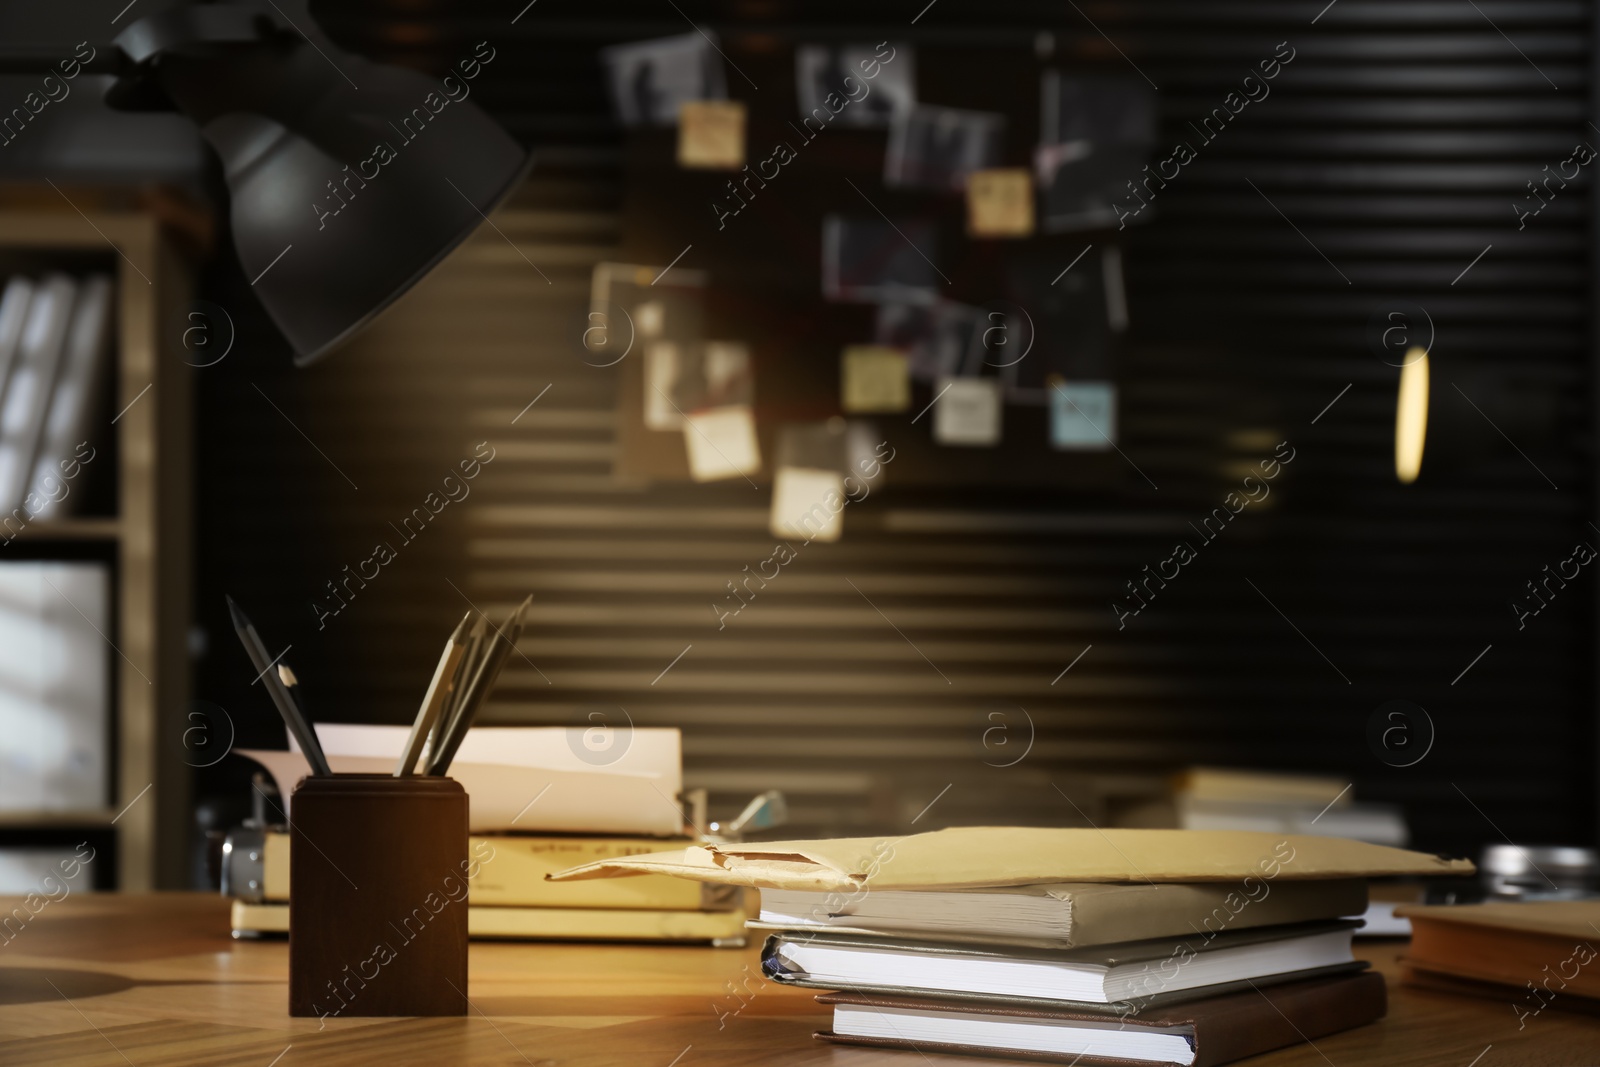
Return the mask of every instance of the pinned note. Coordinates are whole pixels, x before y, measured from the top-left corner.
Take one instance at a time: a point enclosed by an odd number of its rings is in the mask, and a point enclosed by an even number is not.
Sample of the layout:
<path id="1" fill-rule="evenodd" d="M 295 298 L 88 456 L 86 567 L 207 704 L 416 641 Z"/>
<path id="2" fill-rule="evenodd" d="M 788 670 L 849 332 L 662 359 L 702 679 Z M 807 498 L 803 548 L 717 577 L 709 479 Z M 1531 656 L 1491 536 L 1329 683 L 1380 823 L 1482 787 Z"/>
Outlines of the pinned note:
<path id="1" fill-rule="evenodd" d="M 731 405 L 690 413 L 684 418 L 683 429 L 691 476 L 698 482 L 707 482 L 748 475 L 760 470 L 760 456 L 752 408 L 748 405 Z"/>
<path id="2" fill-rule="evenodd" d="M 647 346 L 644 352 L 644 376 L 643 411 L 645 424 L 648 429 L 660 431 L 674 430 L 683 425 L 683 417 L 673 398 L 677 389 L 682 363 L 679 346 L 674 342 L 658 341 Z"/>
<path id="3" fill-rule="evenodd" d="M 910 405 L 909 360 L 904 353 L 885 346 L 849 346 L 844 349 L 841 359 L 841 406 L 844 411 L 852 413 L 883 412 L 904 412 Z"/>
<path id="4" fill-rule="evenodd" d="M 1116 385 L 1108 381 L 1089 381 L 1067 382 L 1057 378 L 1050 383 L 1051 441 L 1053 447 L 1060 450 L 1107 449 L 1112 447 L 1116 439 Z"/>
<path id="5" fill-rule="evenodd" d="M 1025 237 L 1034 233 L 1035 219 L 1032 176 L 1026 168 L 996 168 L 976 171 L 967 177 L 968 234 L 974 237 Z"/>
<path id="6" fill-rule="evenodd" d="M 844 477 L 838 470 L 785 466 L 778 469 L 774 479 L 769 528 L 773 536 L 786 539 L 795 538 L 828 542 L 836 541 L 841 537 L 843 512 L 846 503 Z"/>
<path id="7" fill-rule="evenodd" d="M 999 380 L 990 378 L 946 378 L 936 381 L 936 400 L 933 405 L 934 424 L 933 436 L 938 443 L 958 446 L 991 447 L 999 443 L 1001 435 L 1001 397 Z"/>
<path id="8" fill-rule="evenodd" d="M 636 305 L 632 314 L 632 321 L 637 337 L 646 340 L 652 340 L 662 337 L 665 327 L 665 306 L 661 300 L 653 300 Z"/>
<path id="9" fill-rule="evenodd" d="M 746 126 L 746 107 L 741 101 L 696 100 L 682 102 L 679 113 L 677 157 L 679 165 L 685 168 L 737 170 L 744 165 L 746 156 L 745 134 Z"/>

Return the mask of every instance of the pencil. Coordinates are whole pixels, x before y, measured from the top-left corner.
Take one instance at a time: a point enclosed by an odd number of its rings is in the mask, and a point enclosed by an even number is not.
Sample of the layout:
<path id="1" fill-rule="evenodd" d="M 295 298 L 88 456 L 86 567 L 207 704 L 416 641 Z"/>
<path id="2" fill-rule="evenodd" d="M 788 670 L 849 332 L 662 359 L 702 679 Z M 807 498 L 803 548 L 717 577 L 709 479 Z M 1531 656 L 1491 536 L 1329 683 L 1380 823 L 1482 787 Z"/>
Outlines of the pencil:
<path id="1" fill-rule="evenodd" d="M 487 636 L 490 624 L 487 617 L 480 613 L 467 637 L 465 646 L 453 680 L 453 685 L 431 727 L 423 757 L 423 773 L 427 773 L 426 768 L 431 765 L 433 757 L 440 749 L 443 739 L 449 732 L 460 710 L 462 698 L 481 661 L 488 643 Z"/>
<path id="2" fill-rule="evenodd" d="M 530 595 L 522 602 L 503 627 L 498 629 L 462 697 L 449 730 L 441 739 L 439 747 L 431 754 L 428 774 L 443 775 L 447 770 L 488 693 L 492 688 L 504 664 L 515 650 L 515 645 L 522 629 L 522 619 L 532 599 Z"/>
<path id="3" fill-rule="evenodd" d="M 311 720 L 310 713 L 296 675 L 288 664 L 280 659 L 276 668 L 276 672 L 285 689 L 290 695 L 303 720 L 309 724 Z"/>
<path id="4" fill-rule="evenodd" d="M 274 664 L 252 623 L 231 596 L 226 596 L 227 601 L 235 630 L 253 664 L 258 670 L 257 680 L 262 681 L 285 723 L 286 727 L 301 749 L 314 774 L 324 776 L 332 774 L 319 742 L 293 696 L 273 668 Z"/>
<path id="5" fill-rule="evenodd" d="M 447 641 L 393 776 L 400 777 L 410 775 L 432 728 L 456 685 L 458 671 L 466 649 L 472 615 L 469 611 L 464 615 Z"/>

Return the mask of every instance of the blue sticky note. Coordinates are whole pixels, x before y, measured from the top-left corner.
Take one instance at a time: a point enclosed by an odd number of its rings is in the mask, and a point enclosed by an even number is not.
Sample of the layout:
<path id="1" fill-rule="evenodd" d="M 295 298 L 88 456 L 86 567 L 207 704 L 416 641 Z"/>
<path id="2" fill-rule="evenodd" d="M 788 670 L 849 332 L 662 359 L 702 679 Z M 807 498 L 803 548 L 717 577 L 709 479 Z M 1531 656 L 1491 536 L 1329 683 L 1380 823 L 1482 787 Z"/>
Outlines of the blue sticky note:
<path id="1" fill-rule="evenodd" d="M 1056 381 L 1050 388 L 1051 442 L 1055 449 L 1110 449 L 1117 439 L 1116 411 L 1116 385 L 1108 381 L 1088 381 L 1068 382 Z"/>

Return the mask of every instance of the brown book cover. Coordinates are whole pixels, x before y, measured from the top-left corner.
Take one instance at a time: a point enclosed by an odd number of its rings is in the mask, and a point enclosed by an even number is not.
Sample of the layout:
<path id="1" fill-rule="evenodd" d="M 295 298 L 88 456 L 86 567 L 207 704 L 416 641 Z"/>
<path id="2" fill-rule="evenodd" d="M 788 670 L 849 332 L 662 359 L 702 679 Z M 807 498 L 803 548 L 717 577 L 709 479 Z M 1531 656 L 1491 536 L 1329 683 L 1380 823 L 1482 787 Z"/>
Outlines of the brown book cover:
<path id="1" fill-rule="evenodd" d="M 1520 992 L 1531 990 L 1544 1001 L 1553 996 L 1600 998 L 1600 965 L 1593 962 L 1600 953 L 1600 900 L 1500 902 L 1467 905 L 1401 907 L 1395 913 L 1410 919 L 1414 933 L 1405 962 L 1423 970 L 1481 982 L 1497 983 Z"/>
<path id="2" fill-rule="evenodd" d="M 1192 1067 L 1213 1067 L 1370 1023 L 1386 1014 L 1386 987 L 1381 974 L 1369 972 L 1341 977 L 1318 979 L 1229 994 L 1158 1008 L 1130 1017 L 1129 1022 L 1145 1028 L 1169 1029 L 1189 1038 L 1193 1048 Z M 992 1002 L 982 1005 L 938 999 L 831 992 L 817 997 L 818 1003 L 931 1012 L 958 1019 L 1005 1017 L 1019 1021 L 1082 1022 L 1098 1029 L 1107 1023 L 1103 1014 L 1049 1010 Z M 840 1035 L 830 1031 L 814 1035 L 831 1042 L 964 1055 L 995 1056 L 1118 1067 L 1153 1061 L 931 1042 L 904 1037 L 890 1038 Z"/>
<path id="3" fill-rule="evenodd" d="M 1497 1002 L 1503 1011 L 1509 1004 L 1513 1015 L 1521 1008 L 1522 1015 L 1536 1014 L 1544 1006 L 1565 1011 L 1600 1017 L 1600 1002 L 1589 998 L 1531 994 L 1525 986 L 1519 987 L 1499 981 L 1476 978 L 1427 969 L 1402 958 L 1400 962 L 1401 984 L 1437 992 L 1480 997 Z"/>

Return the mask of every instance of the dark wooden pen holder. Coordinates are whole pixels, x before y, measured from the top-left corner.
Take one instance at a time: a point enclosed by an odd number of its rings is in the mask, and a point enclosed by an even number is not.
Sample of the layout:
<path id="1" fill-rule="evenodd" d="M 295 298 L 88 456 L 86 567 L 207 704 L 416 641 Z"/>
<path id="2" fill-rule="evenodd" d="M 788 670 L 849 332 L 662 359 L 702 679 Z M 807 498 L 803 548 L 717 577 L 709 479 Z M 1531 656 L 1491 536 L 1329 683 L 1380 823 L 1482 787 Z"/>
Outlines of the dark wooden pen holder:
<path id="1" fill-rule="evenodd" d="M 439 1016 L 467 1014 L 467 956 L 468 798 L 458 781 L 443 777 L 340 774 L 302 778 L 291 797 L 289 1014 L 293 1016 Z"/>

